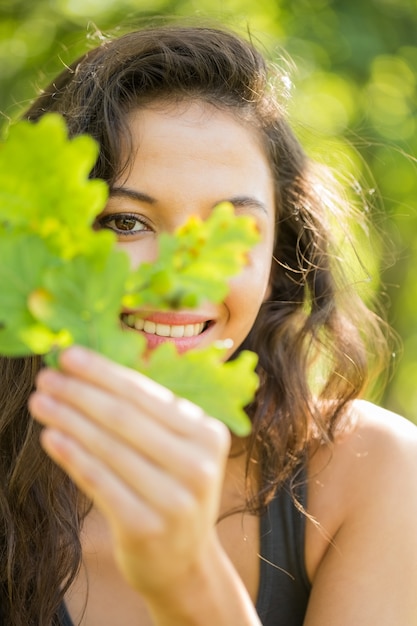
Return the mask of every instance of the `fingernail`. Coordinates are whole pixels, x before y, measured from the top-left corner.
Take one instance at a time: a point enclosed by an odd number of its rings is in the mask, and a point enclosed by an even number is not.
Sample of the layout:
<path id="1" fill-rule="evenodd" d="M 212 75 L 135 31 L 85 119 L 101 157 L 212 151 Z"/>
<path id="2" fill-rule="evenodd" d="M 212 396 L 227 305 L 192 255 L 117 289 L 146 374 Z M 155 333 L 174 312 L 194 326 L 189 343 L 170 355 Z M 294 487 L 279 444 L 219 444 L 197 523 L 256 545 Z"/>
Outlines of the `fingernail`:
<path id="1" fill-rule="evenodd" d="M 88 358 L 88 354 L 86 350 L 79 346 L 71 346 L 62 352 L 61 356 L 67 364 L 71 364 L 77 366 L 83 366 L 87 364 Z"/>
<path id="2" fill-rule="evenodd" d="M 49 390 L 58 389 L 62 379 L 61 375 L 55 370 L 45 368 L 40 371 L 37 378 L 37 387 L 40 389 Z"/>

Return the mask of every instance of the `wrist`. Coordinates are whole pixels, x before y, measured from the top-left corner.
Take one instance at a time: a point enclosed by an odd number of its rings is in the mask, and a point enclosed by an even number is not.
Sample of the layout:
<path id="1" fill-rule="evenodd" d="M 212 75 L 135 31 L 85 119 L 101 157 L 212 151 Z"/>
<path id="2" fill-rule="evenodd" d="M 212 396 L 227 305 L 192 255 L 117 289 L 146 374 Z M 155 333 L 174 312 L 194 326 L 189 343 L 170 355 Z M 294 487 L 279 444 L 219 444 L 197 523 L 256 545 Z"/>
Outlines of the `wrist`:
<path id="1" fill-rule="evenodd" d="M 215 533 L 207 547 L 198 557 L 191 567 L 168 588 L 163 589 L 155 596 L 147 597 L 147 603 L 154 622 L 159 626 L 213 626 L 228 626 L 232 623 L 242 626 L 259 626 L 260 622 L 253 604 L 241 579 L 220 544 Z"/>

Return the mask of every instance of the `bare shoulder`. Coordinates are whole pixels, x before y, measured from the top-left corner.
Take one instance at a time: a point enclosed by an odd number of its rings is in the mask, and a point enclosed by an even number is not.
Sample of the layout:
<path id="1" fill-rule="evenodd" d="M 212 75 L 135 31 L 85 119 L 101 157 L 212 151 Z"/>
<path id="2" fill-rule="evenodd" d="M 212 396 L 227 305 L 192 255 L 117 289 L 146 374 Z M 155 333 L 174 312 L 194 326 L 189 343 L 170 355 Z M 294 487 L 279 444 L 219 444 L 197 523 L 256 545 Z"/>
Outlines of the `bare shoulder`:
<path id="1" fill-rule="evenodd" d="M 363 400 L 357 400 L 352 407 L 353 417 L 353 422 L 352 435 L 357 438 L 366 440 L 369 444 L 378 447 L 388 445 L 388 451 L 396 453 L 398 445 L 403 453 L 408 449 L 414 450 L 417 445 L 417 426 L 410 421 L 399 415 L 374 404 Z"/>
<path id="2" fill-rule="evenodd" d="M 358 495 L 368 487 L 384 487 L 385 497 L 389 495 L 391 489 L 399 495 L 401 485 L 415 488 L 417 484 L 417 426 L 402 416 L 365 401 L 357 401 L 352 408 L 352 428 L 346 432 L 337 437 L 335 447 L 335 461 L 345 465 L 346 470 L 350 468 L 351 488 L 358 490 Z"/>
<path id="3" fill-rule="evenodd" d="M 416 481 L 417 461 L 417 426 L 403 417 L 369 402 L 361 400 L 354 403 L 351 413 L 351 427 L 340 433 L 336 438 L 334 449 L 335 462 L 348 463 L 352 474 L 352 479 L 358 478 L 362 482 L 367 476 L 376 482 L 385 481 L 391 482 L 401 475 L 404 480 L 411 471 L 413 480 Z"/>
<path id="4" fill-rule="evenodd" d="M 339 486 L 350 487 L 360 490 L 368 480 L 378 483 L 382 481 L 390 482 L 400 476 L 404 480 L 411 471 L 411 478 L 415 483 L 417 475 L 417 426 L 403 417 L 367 401 L 359 400 L 352 405 L 348 418 L 336 434 L 334 442 L 330 446 L 320 445 L 311 458 L 310 475 L 314 484 L 314 477 L 320 480 L 327 476 L 345 477 Z"/>
<path id="5" fill-rule="evenodd" d="M 308 509 L 312 519 L 307 523 L 306 538 L 306 565 L 313 587 L 308 624 L 363 625 L 375 621 L 380 624 L 404 623 L 417 625 L 417 601 L 414 591 L 417 584 L 417 535 L 415 531 L 415 520 L 417 516 L 417 427 L 405 418 L 365 401 L 356 401 L 353 405 L 348 420 L 340 430 L 331 446 L 319 445 L 310 461 Z M 389 599 L 381 609 L 381 599 L 390 591 Z M 329 604 L 329 591 L 333 594 L 334 604 Z M 391 589 L 393 580 L 397 581 L 395 589 Z"/>

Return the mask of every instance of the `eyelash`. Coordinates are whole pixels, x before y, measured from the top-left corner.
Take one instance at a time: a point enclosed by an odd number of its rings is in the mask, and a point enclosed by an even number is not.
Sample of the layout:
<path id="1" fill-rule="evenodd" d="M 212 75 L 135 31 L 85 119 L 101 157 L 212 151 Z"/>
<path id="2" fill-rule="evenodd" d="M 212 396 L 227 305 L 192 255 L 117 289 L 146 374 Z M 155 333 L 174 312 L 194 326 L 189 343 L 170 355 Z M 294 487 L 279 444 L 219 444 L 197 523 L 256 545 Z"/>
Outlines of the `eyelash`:
<path id="1" fill-rule="evenodd" d="M 117 213 L 113 214 L 107 215 L 97 220 L 97 224 L 99 228 L 106 228 L 113 231 L 117 235 L 123 237 L 127 237 L 136 235 L 140 233 L 146 232 L 151 230 L 149 226 L 145 220 L 140 218 L 136 214 L 128 213 Z M 114 227 L 108 226 L 111 222 L 117 220 L 131 220 L 138 224 L 142 225 L 143 228 L 136 230 L 125 230 Z"/>

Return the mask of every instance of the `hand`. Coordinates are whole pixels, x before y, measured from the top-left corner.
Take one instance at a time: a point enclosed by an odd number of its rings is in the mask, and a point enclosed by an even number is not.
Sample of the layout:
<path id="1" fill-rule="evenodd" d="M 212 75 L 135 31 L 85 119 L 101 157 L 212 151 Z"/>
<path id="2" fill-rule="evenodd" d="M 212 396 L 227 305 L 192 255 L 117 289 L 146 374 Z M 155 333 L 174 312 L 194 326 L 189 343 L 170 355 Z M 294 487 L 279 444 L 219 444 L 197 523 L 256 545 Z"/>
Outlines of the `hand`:
<path id="1" fill-rule="evenodd" d="M 218 421 L 205 415 L 201 409 L 185 400 L 177 398 L 169 391 L 138 373 L 83 348 L 73 347 L 60 354 L 60 371 L 45 369 L 38 374 L 37 389 L 30 399 L 29 405 L 32 415 L 45 426 L 41 438 L 42 446 L 51 458 L 61 466 L 106 518 L 112 533 L 116 561 L 128 583 L 144 595 L 159 594 L 192 571 L 193 565 L 210 546 L 217 517 L 226 461 L 230 445 L 230 436 L 226 427 Z"/>

